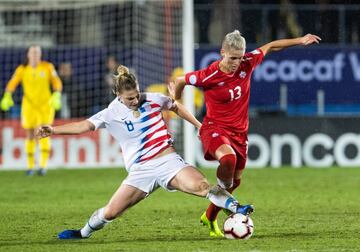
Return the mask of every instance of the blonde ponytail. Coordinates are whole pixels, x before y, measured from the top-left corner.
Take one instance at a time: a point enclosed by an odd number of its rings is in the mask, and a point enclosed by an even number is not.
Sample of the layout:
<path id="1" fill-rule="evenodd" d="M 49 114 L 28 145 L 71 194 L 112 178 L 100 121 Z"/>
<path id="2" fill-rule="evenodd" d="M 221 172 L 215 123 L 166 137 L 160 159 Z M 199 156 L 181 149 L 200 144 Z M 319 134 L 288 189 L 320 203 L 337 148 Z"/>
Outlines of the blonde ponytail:
<path id="1" fill-rule="evenodd" d="M 119 65 L 117 69 L 118 75 L 120 75 L 120 76 L 125 74 L 129 74 L 129 70 L 126 66 L 122 65 Z"/>
<path id="2" fill-rule="evenodd" d="M 123 65 L 119 65 L 117 69 L 118 74 L 114 76 L 114 80 L 115 82 L 112 88 L 112 89 L 115 95 L 116 94 L 120 93 L 124 90 L 129 90 L 138 89 L 138 83 L 134 74 L 130 73 L 129 68 Z"/>

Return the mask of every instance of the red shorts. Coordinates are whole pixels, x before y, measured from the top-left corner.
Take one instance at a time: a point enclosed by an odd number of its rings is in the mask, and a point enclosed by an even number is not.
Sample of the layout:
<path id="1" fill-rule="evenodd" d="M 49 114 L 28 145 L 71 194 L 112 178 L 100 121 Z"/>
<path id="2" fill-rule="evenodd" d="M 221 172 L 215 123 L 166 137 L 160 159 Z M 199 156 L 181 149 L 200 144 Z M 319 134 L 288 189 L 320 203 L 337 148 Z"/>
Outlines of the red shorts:
<path id="1" fill-rule="evenodd" d="M 236 153 L 238 159 L 243 159 L 243 164 L 245 167 L 245 162 L 247 158 L 248 142 L 247 133 L 237 133 L 226 130 L 213 126 L 209 127 L 209 126 L 204 127 L 204 126 L 200 128 L 200 138 L 202 143 L 204 154 L 204 158 L 207 160 L 216 160 L 215 156 L 215 152 L 221 145 L 225 144 L 229 145 L 233 148 Z"/>

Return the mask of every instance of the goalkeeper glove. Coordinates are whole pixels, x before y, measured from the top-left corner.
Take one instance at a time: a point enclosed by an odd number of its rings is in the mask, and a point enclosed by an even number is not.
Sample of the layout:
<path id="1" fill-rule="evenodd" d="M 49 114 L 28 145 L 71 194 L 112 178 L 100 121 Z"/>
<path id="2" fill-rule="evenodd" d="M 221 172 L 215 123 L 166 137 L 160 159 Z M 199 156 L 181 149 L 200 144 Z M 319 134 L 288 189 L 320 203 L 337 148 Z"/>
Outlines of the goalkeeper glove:
<path id="1" fill-rule="evenodd" d="M 5 92 L 3 98 L 1 100 L 0 104 L 1 110 L 6 111 L 8 111 L 14 104 L 14 102 L 12 98 L 12 93 L 10 92 Z"/>
<path id="2" fill-rule="evenodd" d="M 61 93 L 58 91 L 54 92 L 53 92 L 51 97 L 49 101 L 49 103 L 56 111 L 61 109 L 62 104 L 61 99 Z"/>

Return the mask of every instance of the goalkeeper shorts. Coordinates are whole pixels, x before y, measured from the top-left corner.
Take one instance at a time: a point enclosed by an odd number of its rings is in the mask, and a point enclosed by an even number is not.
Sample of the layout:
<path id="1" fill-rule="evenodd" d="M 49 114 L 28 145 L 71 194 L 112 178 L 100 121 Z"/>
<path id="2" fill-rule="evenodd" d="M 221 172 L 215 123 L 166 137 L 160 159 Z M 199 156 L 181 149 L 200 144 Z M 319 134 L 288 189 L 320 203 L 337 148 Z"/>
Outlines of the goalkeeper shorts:
<path id="1" fill-rule="evenodd" d="M 54 120 L 55 112 L 55 111 L 51 106 L 47 104 L 42 106 L 32 106 L 28 104 L 23 103 L 21 109 L 21 124 L 24 129 L 31 129 L 36 128 L 42 125 L 48 124 L 52 124 Z"/>

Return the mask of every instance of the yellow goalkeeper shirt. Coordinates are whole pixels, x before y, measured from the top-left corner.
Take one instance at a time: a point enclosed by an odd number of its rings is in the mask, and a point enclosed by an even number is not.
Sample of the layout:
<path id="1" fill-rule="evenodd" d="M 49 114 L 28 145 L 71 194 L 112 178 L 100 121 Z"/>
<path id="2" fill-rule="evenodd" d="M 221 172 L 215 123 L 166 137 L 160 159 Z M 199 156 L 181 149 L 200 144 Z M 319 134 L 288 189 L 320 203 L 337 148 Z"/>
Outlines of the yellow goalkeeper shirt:
<path id="1" fill-rule="evenodd" d="M 39 107 L 48 105 L 49 100 L 51 96 L 51 92 L 50 83 L 55 91 L 62 91 L 62 82 L 58 76 L 53 64 L 45 61 L 41 61 L 35 68 L 29 65 L 20 65 L 16 68 L 15 72 L 12 77 L 7 84 L 6 91 L 13 93 L 19 83 L 22 82 L 23 92 L 23 105 L 27 105 Z"/>

